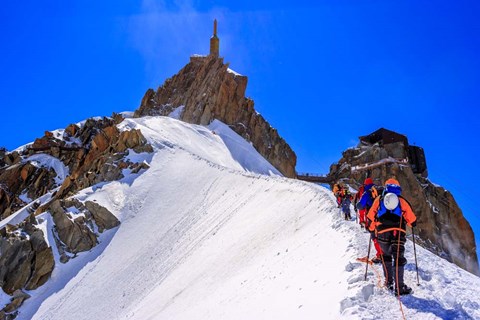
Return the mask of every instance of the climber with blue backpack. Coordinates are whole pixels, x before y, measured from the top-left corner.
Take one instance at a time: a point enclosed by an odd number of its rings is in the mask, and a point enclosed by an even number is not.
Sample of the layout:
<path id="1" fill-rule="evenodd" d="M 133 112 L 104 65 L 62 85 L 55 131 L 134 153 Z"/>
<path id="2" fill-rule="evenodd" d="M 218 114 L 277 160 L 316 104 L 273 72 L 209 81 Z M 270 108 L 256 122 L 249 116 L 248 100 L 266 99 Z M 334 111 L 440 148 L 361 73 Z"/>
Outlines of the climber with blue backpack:
<path id="1" fill-rule="evenodd" d="M 404 267 L 408 261 L 404 257 L 406 238 L 406 226 L 414 227 L 416 224 L 416 217 L 412 210 L 411 205 L 401 195 L 401 187 L 399 183 L 396 179 L 391 178 L 386 181 L 384 190 L 381 196 L 376 198 L 367 214 L 367 218 L 370 222 L 369 230 L 375 233 L 383 253 L 381 257 L 384 266 L 385 284 L 387 288 L 391 290 L 397 295 L 403 295 L 412 293 L 412 289 L 404 283 Z"/>
<path id="2" fill-rule="evenodd" d="M 368 212 L 372 206 L 376 197 L 378 196 L 378 192 L 375 186 L 372 178 L 369 177 L 364 180 L 364 183 L 361 189 L 362 193 L 358 198 L 359 200 L 355 203 L 355 207 L 360 214 L 360 220 L 364 219 L 364 226 L 367 231 L 369 226 L 369 221 L 364 217 Z M 375 257 L 371 259 L 371 262 L 376 263 L 381 263 L 381 257 L 382 251 L 380 246 L 375 235 L 375 233 L 371 232 L 371 239 L 373 243 L 376 250 L 376 254 Z"/>

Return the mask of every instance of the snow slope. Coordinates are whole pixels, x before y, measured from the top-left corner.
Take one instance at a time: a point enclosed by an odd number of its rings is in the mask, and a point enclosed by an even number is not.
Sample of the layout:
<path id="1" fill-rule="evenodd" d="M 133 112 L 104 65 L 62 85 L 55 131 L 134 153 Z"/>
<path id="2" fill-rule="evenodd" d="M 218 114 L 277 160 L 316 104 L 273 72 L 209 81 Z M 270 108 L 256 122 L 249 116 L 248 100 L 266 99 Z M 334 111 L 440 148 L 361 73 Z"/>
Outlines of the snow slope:
<path id="1" fill-rule="evenodd" d="M 368 236 L 354 222 L 341 219 L 333 197 L 327 189 L 316 185 L 284 178 L 247 143 L 222 123 L 216 122 L 207 128 L 164 117 L 147 117 L 139 119 L 127 119 L 120 125 L 121 129 L 138 128 L 154 147 L 155 153 L 134 155 L 149 163 L 151 169 L 118 181 L 99 185 L 82 191 L 77 197 L 81 200 L 95 200 L 113 212 L 123 222 L 120 226 L 103 234 L 100 245 L 64 265 L 57 263 L 51 280 L 39 289 L 29 292 L 32 296 L 21 309 L 18 319 L 340 319 L 403 319 L 402 310 L 406 319 L 480 319 L 480 279 L 416 246 L 421 286 L 417 286 L 412 244 L 407 242 L 406 282 L 415 289 L 414 295 L 398 299 L 382 288 L 381 268 L 376 265 L 370 268 L 367 281 L 363 280 L 366 265 L 356 262 L 355 257 L 367 255 Z M 42 218 L 46 224 L 49 220 L 47 214 Z"/>

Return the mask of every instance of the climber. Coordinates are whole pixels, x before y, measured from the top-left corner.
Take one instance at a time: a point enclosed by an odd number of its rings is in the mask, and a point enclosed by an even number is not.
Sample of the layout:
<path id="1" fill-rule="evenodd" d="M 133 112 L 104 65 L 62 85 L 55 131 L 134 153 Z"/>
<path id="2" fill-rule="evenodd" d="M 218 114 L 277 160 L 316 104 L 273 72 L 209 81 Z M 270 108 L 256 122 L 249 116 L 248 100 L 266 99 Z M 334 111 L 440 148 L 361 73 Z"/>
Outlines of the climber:
<path id="1" fill-rule="evenodd" d="M 360 213 L 360 220 L 363 214 L 363 220 L 365 229 L 368 230 L 368 220 L 365 219 L 365 216 L 371 207 L 374 201 L 374 199 L 378 197 L 378 193 L 376 188 L 371 178 L 367 178 L 364 180 L 363 191 L 359 198 L 359 199 L 355 205 Z M 370 260 L 374 263 L 381 263 L 381 258 L 382 250 L 380 246 L 374 233 L 371 232 L 371 238 L 374 244 L 376 251 L 376 256 Z M 363 213 L 361 212 L 363 209 Z"/>
<path id="2" fill-rule="evenodd" d="M 361 228 L 365 228 L 365 209 L 360 209 L 362 210 L 357 209 L 357 204 L 360 200 L 361 197 L 364 192 L 364 187 L 363 185 L 359 187 L 359 188 L 353 199 L 353 202 L 354 210 L 359 219 L 359 223 L 361 227 Z"/>
<path id="3" fill-rule="evenodd" d="M 381 196 L 376 198 L 371 208 L 367 214 L 367 219 L 371 222 L 369 229 L 377 234 L 378 240 L 383 253 L 382 258 L 384 266 L 385 284 L 387 288 L 394 291 L 395 295 L 403 295 L 412 293 L 412 289 L 404 283 L 404 267 L 407 262 L 404 256 L 406 237 L 406 225 L 413 227 L 416 225 L 416 217 L 410 205 L 401 195 L 401 187 L 397 180 L 392 178 L 385 181 L 385 188 Z"/>
<path id="4" fill-rule="evenodd" d="M 332 191 L 335 196 L 337 203 L 337 207 L 340 208 L 341 206 L 341 194 L 343 189 L 340 183 L 335 183 L 332 189 Z"/>
<path id="5" fill-rule="evenodd" d="M 345 220 L 351 220 L 350 205 L 352 201 L 352 196 L 347 186 L 344 186 L 346 187 L 342 189 L 341 196 L 341 202 L 342 212 L 343 212 L 345 216 Z"/>

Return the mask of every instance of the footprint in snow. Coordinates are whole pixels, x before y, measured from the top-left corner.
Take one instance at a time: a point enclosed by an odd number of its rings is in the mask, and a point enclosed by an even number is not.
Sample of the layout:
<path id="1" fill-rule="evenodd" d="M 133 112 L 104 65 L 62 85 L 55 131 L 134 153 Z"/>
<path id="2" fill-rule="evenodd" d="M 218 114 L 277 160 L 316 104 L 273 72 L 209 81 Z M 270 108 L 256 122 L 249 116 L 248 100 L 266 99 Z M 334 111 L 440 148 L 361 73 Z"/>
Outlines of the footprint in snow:
<path id="1" fill-rule="evenodd" d="M 364 300 L 362 301 L 368 302 L 373 294 L 374 294 L 374 290 L 375 286 L 374 284 L 369 284 L 365 286 L 361 289 L 361 290 L 357 295 L 359 299 L 360 300 Z"/>
<path id="2" fill-rule="evenodd" d="M 345 271 L 350 272 L 357 268 L 362 264 L 359 263 L 355 263 L 357 262 L 353 263 L 349 262 L 345 267 Z"/>

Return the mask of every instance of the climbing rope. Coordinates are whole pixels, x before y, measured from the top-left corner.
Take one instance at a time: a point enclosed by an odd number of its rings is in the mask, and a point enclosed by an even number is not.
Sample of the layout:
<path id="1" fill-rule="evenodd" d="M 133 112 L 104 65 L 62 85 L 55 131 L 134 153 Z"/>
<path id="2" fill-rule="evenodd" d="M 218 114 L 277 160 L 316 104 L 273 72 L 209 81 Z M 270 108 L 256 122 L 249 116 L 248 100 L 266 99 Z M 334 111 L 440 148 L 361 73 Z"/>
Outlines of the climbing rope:
<path id="1" fill-rule="evenodd" d="M 396 265 L 396 279 L 395 283 L 397 292 L 397 298 L 402 316 L 403 319 L 406 320 L 405 314 L 404 313 L 403 306 L 400 299 L 400 287 L 398 284 L 398 270 L 399 256 L 400 250 L 401 236 L 401 232 L 398 232 L 397 252 L 397 256 L 395 261 Z M 403 216 L 402 216 L 400 221 L 402 220 Z"/>

